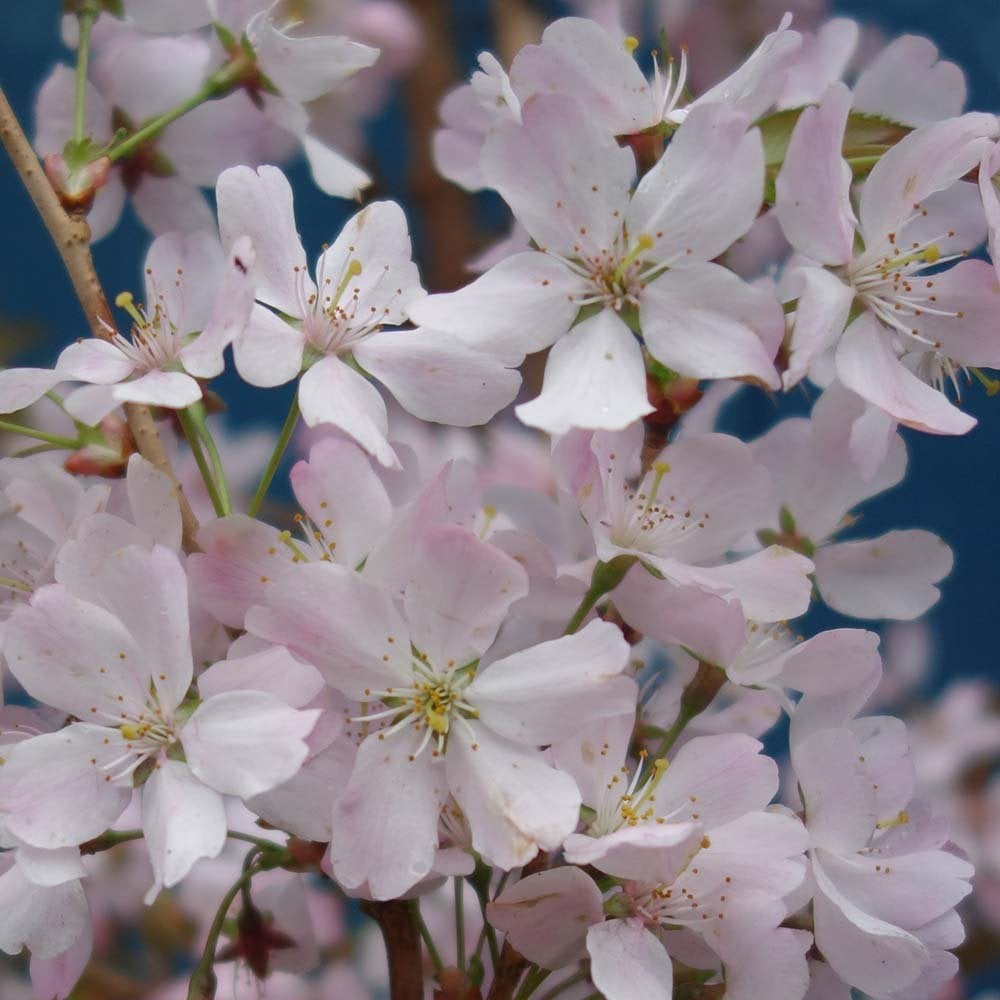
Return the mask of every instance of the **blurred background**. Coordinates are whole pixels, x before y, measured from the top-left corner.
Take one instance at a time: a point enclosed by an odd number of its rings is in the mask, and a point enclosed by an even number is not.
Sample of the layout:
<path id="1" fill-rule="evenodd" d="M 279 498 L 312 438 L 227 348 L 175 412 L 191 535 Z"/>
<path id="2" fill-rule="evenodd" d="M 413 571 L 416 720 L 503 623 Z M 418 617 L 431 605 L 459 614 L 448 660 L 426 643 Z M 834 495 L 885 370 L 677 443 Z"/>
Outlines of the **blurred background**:
<path id="1" fill-rule="evenodd" d="M 973 384 L 963 406 L 981 422 L 966 438 L 940 438 L 904 431 L 911 458 L 906 482 L 866 506 L 857 533 L 869 538 L 893 528 L 920 527 L 936 531 L 955 551 L 955 569 L 943 586 L 943 597 L 919 626 L 890 626 L 885 652 L 898 663 L 898 694 L 909 700 L 945 758 L 938 765 L 994 818 L 987 820 L 990 866 L 1000 872 L 1000 833 L 996 831 L 997 796 L 994 766 L 1000 741 L 987 703 L 996 697 L 998 594 L 1000 572 L 1000 402 Z M 428 149 L 441 96 L 471 73 L 480 50 L 494 50 L 506 66 L 520 45 L 537 40 L 546 21 L 563 14 L 605 10 L 607 3 L 578 4 L 519 0 L 410 0 L 404 3 L 421 43 L 406 55 L 378 107 L 363 123 L 362 161 L 376 179 L 367 197 L 388 197 L 402 202 L 409 216 L 425 285 L 433 291 L 451 288 L 467 280 L 466 261 L 505 232 L 507 220 L 498 198 L 467 194 L 435 174 Z M 668 19 L 672 44 L 686 43 L 694 56 L 695 92 L 724 75 L 776 25 L 786 7 L 795 11 L 794 26 L 808 29 L 834 14 L 852 16 L 868 28 L 864 45 L 872 47 L 903 32 L 926 35 L 968 75 L 970 109 L 1000 111 L 1000 2 L 996 0 L 879 0 L 842 0 L 825 6 L 821 0 L 628 0 L 629 15 L 649 32 L 660 19 Z M 0 232 L 0 363 L 51 364 L 62 345 L 87 332 L 63 267 L 7 159 L 0 155 Z M 9 8 L 0 37 L 0 82 L 30 135 L 36 91 L 57 61 L 73 61 L 59 37 L 60 3 L 34 2 Z M 128 206 L 121 224 L 95 247 L 95 260 L 110 298 L 123 289 L 141 289 L 141 265 L 150 238 Z M 320 193 L 302 162 L 288 165 L 301 233 L 310 256 L 334 236 L 355 206 Z M 216 386 L 227 405 L 229 430 L 276 428 L 287 409 L 291 389 L 249 392 L 233 374 Z M 996 968 L 1000 897 L 993 881 L 979 882 L 994 917 L 975 930 L 965 952 L 973 977 L 957 996 L 985 998 L 1000 982 Z M 807 411 L 813 399 L 803 391 L 778 401 L 748 391 L 726 410 L 724 430 L 755 438 L 782 415 Z M 143 996 L 125 974 L 123 982 L 106 982 L 79 996 Z M 333 988 L 325 996 L 351 996 L 346 984 Z M 919 708 L 919 697 L 941 698 L 937 705 Z M 829 615 L 810 622 L 810 627 L 835 624 Z M 162 933 L 181 933 L 166 920 Z"/>

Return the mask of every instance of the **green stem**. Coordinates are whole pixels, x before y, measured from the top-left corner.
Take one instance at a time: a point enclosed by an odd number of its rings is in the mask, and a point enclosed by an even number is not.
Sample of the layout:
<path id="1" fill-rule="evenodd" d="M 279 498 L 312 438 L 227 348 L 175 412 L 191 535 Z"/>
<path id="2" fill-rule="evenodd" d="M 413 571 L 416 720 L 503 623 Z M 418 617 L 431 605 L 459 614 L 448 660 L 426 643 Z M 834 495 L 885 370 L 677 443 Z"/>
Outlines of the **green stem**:
<path id="1" fill-rule="evenodd" d="M 82 446 L 80 440 L 57 435 L 27 427 L 11 422 L 0 420 L 0 432 L 8 432 L 35 439 L 68 450 L 76 450 Z"/>
<path id="2" fill-rule="evenodd" d="M 245 842 L 256 846 L 265 851 L 279 850 L 283 850 L 282 845 L 276 842 L 235 831 L 227 831 L 227 838 Z"/>
<path id="3" fill-rule="evenodd" d="M 705 661 L 700 661 L 696 674 L 683 690 L 680 701 L 677 718 L 666 732 L 656 753 L 656 757 L 665 757 L 689 722 L 708 707 L 727 679 L 725 671 L 718 667 Z"/>
<path id="4" fill-rule="evenodd" d="M 593 571 L 590 586 L 566 627 L 563 634 L 568 635 L 575 633 L 602 596 L 613 590 L 621 581 L 636 561 L 636 556 L 620 555 L 607 562 L 597 562 Z"/>
<path id="5" fill-rule="evenodd" d="M 454 886 L 454 904 L 456 931 L 456 941 L 457 963 L 459 970 L 464 973 L 466 969 L 466 959 L 464 913 L 464 879 L 455 876 L 453 880 Z"/>
<path id="6" fill-rule="evenodd" d="M 256 69 L 253 62 L 242 50 L 207 78 L 196 92 L 165 113 L 144 123 L 138 130 L 108 150 L 107 155 L 112 163 L 130 156 L 144 143 L 158 136 L 161 131 L 174 121 L 205 102 L 221 98 L 242 86 Z"/>
<path id="7" fill-rule="evenodd" d="M 190 978 L 188 994 L 188 1000 L 208 1000 L 215 995 L 216 978 L 213 969 L 217 944 L 229 909 L 237 895 L 251 882 L 253 877 L 261 871 L 260 867 L 252 866 L 244 871 L 223 897 L 209 930 L 201 956 Z"/>
<path id="8" fill-rule="evenodd" d="M 193 424 L 196 429 L 199 439 L 204 446 L 212 469 L 213 480 L 219 493 L 225 516 L 232 513 L 232 505 L 223 464 L 213 437 L 207 424 L 206 413 L 203 403 L 199 402 L 188 408 Z"/>
<path id="9" fill-rule="evenodd" d="M 579 983 L 586 981 L 589 975 L 589 969 L 584 967 L 572 975 L 538 997 L 537 1000 L 553 1000 L 561 993 L 570 987 Z"/>
<path id="10" fill-rule="evenodd" d="M 476 892 L 483 920 L 483 927 L 474 954 L 478 958 L 481 954 L 484 943 L 488 943 L 493 967 L 495 970 L 499 962 L 500 951 L 495 931 L 487 918 L 487 906 L 489 902 L 489 895 L 492 869 L 480 862 L 473 875 L 469 877 L 469 881 Z"/>
<path id="11" fill-rule="evenodd" d="M 434 966 L 435 970 L 439 972 L 444 966 L 442 959 L 424 920 L 420 912 L 418 899 L 411 899 L 408 904 L 410 909 L 413 921 L 417 928 L 421 938 Z"/>
<path id="12" fill-rule="evenodd" d="M 300 415 L 297 394 L 293 399 L 276 444 L 257 489 L 249 505 L 247 512 L 250 517 L 255 517 L 259 510 L 277 470 L 297 424 Z"/>
<path id="13" fill-rule="evenodd" d="M 177 410 L 176 413 L 207 490 L 216 514 L 220 517 L 225 516 L 226 505 L 215 482 L 213 471 L 208 462 L 203 450 L 196 420 L 188 410 Z"/>
<path id="14" fill-rule="evenodd" d="M 543 969 L 539 968 L 536 964 L 532 964 L 527 973 L 520 989 L 516 995 L 514 1000 L 527 1000 L 550 974 L 550 970 Z"/>
<path id="15" fill-rule="evenodd" d="M 84 140 L 86 90 L 91 29 L 98 12 L 95 4 L 87 3 L 77 13 L 79 28 L 75 84 L 74 139 L 77 144 Z"/>

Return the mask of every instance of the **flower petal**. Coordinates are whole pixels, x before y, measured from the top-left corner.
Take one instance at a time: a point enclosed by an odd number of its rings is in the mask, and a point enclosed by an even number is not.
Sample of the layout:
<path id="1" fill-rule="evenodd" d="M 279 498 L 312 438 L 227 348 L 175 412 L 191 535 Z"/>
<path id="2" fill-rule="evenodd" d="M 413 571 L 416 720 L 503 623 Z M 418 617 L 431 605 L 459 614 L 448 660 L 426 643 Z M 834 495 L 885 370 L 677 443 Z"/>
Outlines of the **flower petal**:
<path id="1" fill-rule="evenodd" d="M 616 919 L 592 926 L 587 933 L 587 947 L 591 960 L 591 978 L 606 1000 L 671 1000 L 673 993 L 673 972 L 671 959 L 661 943 L 636 919 L 624 920 Z"/>

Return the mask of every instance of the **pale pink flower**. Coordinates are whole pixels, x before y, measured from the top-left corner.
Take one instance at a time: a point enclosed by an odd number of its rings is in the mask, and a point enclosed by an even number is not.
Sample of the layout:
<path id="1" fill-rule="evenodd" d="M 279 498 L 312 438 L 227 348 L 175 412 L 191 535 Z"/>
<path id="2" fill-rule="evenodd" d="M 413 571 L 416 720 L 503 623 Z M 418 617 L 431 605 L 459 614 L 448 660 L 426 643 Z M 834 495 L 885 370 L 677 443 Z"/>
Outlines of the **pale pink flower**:
<path id="1" fill-rule="evenodd" d="M 291 188 L 281 171 L 269 166 L 255 171 L 241 167 L 224 172 L 217 187 L 221 233 L 228 247 L 249 234 L 258 256 L 257 305 L 243 334 L 235 341 L 234 354 L 238 372 L 254 386 L 278 386 L 301 375 L 298 402 L 307 425 L 329 423 L 343 430 L 386 466 L 399 463 L 387 439 L 387 415 L 382 397 L 357 366 L 383 382 L 404 407 L 422 419 L 468 425 L 485 422 L 514 397 L 520 378 L 491 356 L 471 349 L 454 337 L 429 330 L 385 331 L 381 327 L 404 324 L 408 305 L 425 295 L 412 259 L 406 219 L 395 202 L 374 202 L 357 213 L 318 260 L 315 283 L 306 270 L 305 252 L 295 228 Z"/>
<path id="2" fill-rule="evenodd" d="M 193 675 L 186 580 L 176 553 L 158 544 L 149 550 L 130 545 L 101 567 L 92 567 L 82 596 L 60 583 L 40 589 L 9 621 L 5 647 L 12 671 L 30 695 L 81 720 L 55 733 L 38 736 L 13 747 L 0 774 L 0 799 L 8 832 L 34 847 L 70 847 L 100 834 L 117 818 L 130 800 L 134 773 L 145 765 L 149 775 L 143 790 L 143 826 L 156 880 L 146 899 L 151 902 L 161 887 L 178 883 L 199 858 L 218 855 L 227 838 L 222 794 L 248 798 L 281 784 L 295 773 L 308 752 L 304 740 L 315 722 L 316 712 L 295 710 L 268 694 L 250 690 L 223 692 L 198 704 L 186 700 Z M 167 751 L 184 749 L 186 764 Z"/>
<path id="3" fill-rule="evenodd" d="M 477 675 L 477 665 L 491 645 L 511 603 L 528 590 L 521 566 L 459 526 L 447 525 L 426 533 L 402 595 L 403 615 L 388 596 L 351 571 L 328 563 L 307 565 L 285 574 L 267 590 L 267 605 L 252 609 L 247 618 L 248 630 L 314 664 L 334 687 L 368 708 L 356 721 L 368 726 L 348 787 L 335 806 L 331 860 L 337 880 L 350 890 L 365 884 L 374 898 L 393 898 L 430 873 L 438 842 L 438 817 L 450 791 L 467 820 L 476 851 L 505 870 L 526 863 L 539 848 L 553 850 L 576 825 L 580 796 L 572 779 L 549 766 L 536 748 L 568 734 L 587 721 L 628 710 L 635 703 L 635 683 L 619 676 L 627 664 L 628 647 L 615 627 L 595 622 L 581 632 L 494 661 Z"/>
<path id="4" fill-rule="evenodd" d="M 641 329 L 646 348 L 657 361 L 683 374 L 701 378 L 748 377 L 776 388 L 779 381 L 771 362 L 783 335 L 784 323 L 776 301 L 711 262 L 750 227 L 761 205 L 764 159 L 759 134 L 747 129 L 747 117 L 719 103 L 692 110 L 659 162 L 630 194 L 635 162 L 572 98 L 545 94 L 533 98 L 522 107 L 522 122 L 504 122 L 491 133 L 483 153 L 483 170 L 540 249 L 509 256 L 462 290 L 413 301 L 406 310 L 416 322 L 450 332 L 467 344 L 519 364 L 526 354 L 552 346 L 541 396 L 517 409 L 522 422 L 559 434 L 575 426 L 620 429 L 649 412 L 642 347 L 632 329 Z"/>
<path id="5" fill-rule="evenodd" d="M 777 184 L 776 213 L 793 247 L 817 263 L 797 269 L 797 307 L 785 388 L 807 375 L 818 356 L 835 347 L 836 376 L 847 387 L 901 423 L 933 433 L 966 433 L 976 421 L 957 409 L 941 391 L 949 381 L 958 389 L 958 375 L 967 368 L 1000 365 L 1000 341 L 992 334 L 997 282 L 991 268 L 979 261 L 964 261 L 941 273 L 926 274 L 927 269 L 960 258 L 983 237 L 984 226 L 974 187 L 959 180 L 979 163 L 998 127 L 993 115 L 972 114 L 927 125 L 914 131 L 881 157 L 862 188 L 857 222 L 850 201 L 851 171 L 842 157 L 841 146 L 851 93 L 840 83 L 831 87 L 818 107 L 806 109 L 798 119 Z M 849 323 L 850 307 L 857 300 L 865 309 Z M 853 249 L 857 231 L 864 249 Z"/>

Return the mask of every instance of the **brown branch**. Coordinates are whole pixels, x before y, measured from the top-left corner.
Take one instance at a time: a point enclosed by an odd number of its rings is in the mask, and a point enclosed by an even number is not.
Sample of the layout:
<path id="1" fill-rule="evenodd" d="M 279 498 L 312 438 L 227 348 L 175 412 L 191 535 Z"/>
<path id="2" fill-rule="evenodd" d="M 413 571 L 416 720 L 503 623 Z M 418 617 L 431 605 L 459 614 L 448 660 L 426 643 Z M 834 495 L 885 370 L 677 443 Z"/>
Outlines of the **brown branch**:
<path id="1" fill-rule="evenodd" d="M 0 141 L 6 149 L 62 259 L 93 336 L 110 341 L 116 334 L 114 319 L 96 272 L 90 248 L 90 229 L 83 214 L 68 214 L 47 177 L 1 87 L 0 90 Z M 199 525 L 168 458 L 149 406 L 128 403 L 124 405 L 125 416 L 140 453 L 157 468 L 169 477 L 175 488 L 183 522 L 185 548 L 189 551 L 197 547 L 196 538 Z"/>
<path id="2" fill-rule="evenodd" d="M 424 993 L 423 965 L 419 934 L 407 902 L 402 900 L 384 901 L 363 901 L 360 908 L 378 923 L 384 940 L 388 961 L 391 1000 L 422 1000 Z"/>
<path id="3" fill-rule="evenodd" d="M 502 948 L 497 969 L 486 1000 L 510 1000 L 523 974 L 530 964 L 528 960 L 524 957 L 506 941 Z"/>

